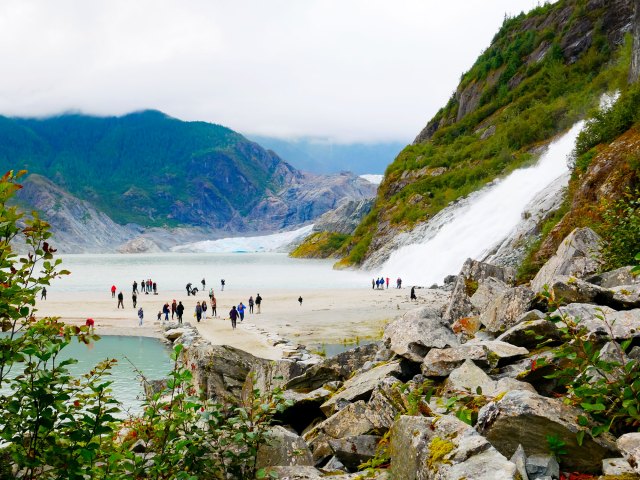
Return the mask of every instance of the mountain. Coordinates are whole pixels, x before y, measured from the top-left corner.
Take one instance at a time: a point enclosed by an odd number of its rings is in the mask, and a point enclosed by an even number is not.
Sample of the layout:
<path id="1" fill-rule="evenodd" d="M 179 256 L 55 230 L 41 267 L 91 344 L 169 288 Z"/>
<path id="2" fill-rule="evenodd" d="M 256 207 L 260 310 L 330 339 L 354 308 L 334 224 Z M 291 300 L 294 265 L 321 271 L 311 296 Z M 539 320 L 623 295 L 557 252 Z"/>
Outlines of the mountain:
<path id="1" fill-rule="evenodd" d="M 404 148 L 404 143 L 398 142 L 354 143 L 343 144 L 332 142 L 326 139 L 312 138 L 303 138 L 288 140 L 263 136 L 251 135 L 250 138 L 266 148 L 272 150 L 292 165 L 301 170 L 322 174 L 335 173 L 343 171 L 349 171 L 359 174 L 371 174 L 382 173 L 395 157 Z"/>
<path id="2" fill-rule="evenodd" d="M 99 231 L 118 231 L 119 240 L 131 241 L 133 234 L 146 232 L 151 243 L 162 249 L 170 247 L 161 229 L 192 229 L 183 239 L 190 242 L 241 233 L 267 233 L 304 224 L 336 206 L 343 198 L 360 199 L 374 197 L 376 186 L 352 174 L 318 175 L 300 172 L 273 153 L 228 128 L 204 122 L 184 122 L 157 111 L 143 111 L 119 117 L 97 117 L 73 114 L 41 119 L 0 117 L 0 167 L 4 169 L 25 169 L 36 175 L 17 197 L 24 206 L 46 212 L 55 232 L 60 232 L 60 241 L 71 250 L 100 251 L 108 244 L 117 249 L 116 239 L 105 236 L 102 241 L 95 237 Z M 81 222 L 82 218 L 100 219 L 106 230 Z M 88 226 L 85 239 L 79 238 L 82 225 Z M 78 208 L 66 208 L 75 202 Z"/>
<path id="3" fill-rule="evenodd" d="M 628 84 L 631 59 L 637 64 L 637 47 L 633 49 L 633 35 L 638 29 L 633 0 L 560 0 L 556 3 L 542 5 L 525 14 L 506 19 L 490 45 L 462 77 L 459 85 L 446 105 L 430 120 L 411 145 L 405 147 L 387 169 L 371 212 L 365 217 L 351 237 L 340 244 L 341 265 L 360 265 L 400 234 L 425 224 L 446 206 L 466 196 L 519 167 L 532 164 L 537 158 L 542 147 L 594 110 L 605 92 L 622 92 L 622 98 L 634 97 Z M 577 185 L 573 184 L 566 195 L 569 203 Z M 609 183 L 609 189 L 619 192 L 620 188 Z M 580 158 L 578 164 L 588 164 L 588 160 Z M 637 173 L 637 161 L 631 170 Z"/>

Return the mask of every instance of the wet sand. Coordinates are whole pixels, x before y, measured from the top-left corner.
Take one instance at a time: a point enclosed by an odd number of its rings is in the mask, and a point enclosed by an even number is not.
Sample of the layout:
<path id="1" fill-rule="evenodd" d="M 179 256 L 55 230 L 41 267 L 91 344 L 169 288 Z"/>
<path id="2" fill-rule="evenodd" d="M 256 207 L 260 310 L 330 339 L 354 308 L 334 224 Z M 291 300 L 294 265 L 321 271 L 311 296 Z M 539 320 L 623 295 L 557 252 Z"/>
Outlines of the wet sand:
<path id="1" fill-rule="evenodd" d="M 418 303 L 409 301 L 409 288 L 376 290 L 370 288 L 285 291 L 265 289 L 259 292 L 263 298 L 260 314 L 248 312 L 248 297 L 259 293 L 230 288 L 215 292 L 218 308 L 218 318 L 211 318 L 211 311 L 207 311 L 207 319 L 197 323 L 194 314 L 196 302 L 209 299 L 204 293 L 187 297 L 185 291 L 161 292 L 157 295 L 138 294 L 138 307 L 142 306 L 144 313 L 144 326 L 138 326 L 137 307 L 133 309 L 130 287 L 125 291 L 124 308 L 116 309 L 117 301 L 108 290 L 104 292 L 56 292 L 54 288 L 48 289 L 48 300 L 37 302 L 38 316 L 59 316 L 64 322 L 83 325 L 88 317 L 95 319 L 96 333 L 104 335 L 161 336 L 157 314 L 164 302 L 181 301 L 185 307 L 184 320 L 196 326 L 204 338 L 215 344 L 225 344 L 242 349 L 260 357 L 274 359 L 282 357 L 282 348 L 268 345 L 266 333 L 270 332 L 310 347 L 325 344 L 334 344 L 380 338 L 385 324 L 417 305 L 438 301 L 445 294 L 430 290 L 417 290 Z M 232 306 L 242 301 L 247 308 L 244 322 L 239 322 L 236 330 L 232 330 L 228 313 Z M 301 306 L 297 300 L 299 296 L 304 298 Z"/>

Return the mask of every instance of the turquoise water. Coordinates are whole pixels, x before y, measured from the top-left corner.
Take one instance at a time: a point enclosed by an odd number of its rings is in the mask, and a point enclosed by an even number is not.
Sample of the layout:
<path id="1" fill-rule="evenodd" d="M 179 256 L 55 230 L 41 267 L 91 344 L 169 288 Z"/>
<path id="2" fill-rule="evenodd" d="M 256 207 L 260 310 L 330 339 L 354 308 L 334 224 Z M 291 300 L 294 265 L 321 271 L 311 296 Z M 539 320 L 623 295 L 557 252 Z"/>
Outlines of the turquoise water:
<path id="1" fill-rule="evenodd" d="M 69 366 L 70 372 L 77 376 L 87 373 L 99 362 L 106 359 L 114 359 L 119 360 L 111 370 L 111 375 L 107 379 L 113 381 L 111 387 L 114 397 L 122 403 L 122 409 L 138 414 L 141 410 L 141 401 L 143 397 L 143 391 L 138 375 L 134 369 L 134 364 L 150 381 L 165 378 L 172 367 L 169 348 L 163 343 L 157 339 L 145 337 L 115 336 L 104 336 L 99 340 L 88 345 L 80 343 L 75 340 L 61 352 L 60 359 L 75 358 L 79 362 Z"/>

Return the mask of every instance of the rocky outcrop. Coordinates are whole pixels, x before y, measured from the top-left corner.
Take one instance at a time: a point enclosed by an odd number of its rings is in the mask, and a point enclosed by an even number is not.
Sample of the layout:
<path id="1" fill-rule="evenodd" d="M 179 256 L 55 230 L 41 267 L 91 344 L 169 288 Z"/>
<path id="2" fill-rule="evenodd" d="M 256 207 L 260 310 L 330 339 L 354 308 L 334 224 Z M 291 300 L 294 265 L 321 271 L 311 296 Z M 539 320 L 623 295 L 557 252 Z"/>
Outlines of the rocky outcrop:
<path id="1" fill-rule="evenodd" d="M 567 468 L 588 472 L 600 472 L 603 459 L 609 457 L 616 451 L 614 440 L 609 436 L 605 435 L 592 439 L 589 435 L 585 435 L 583 444 L 579 445 L 575 434 L 583 428 L 577 425 L 577 419 L 581 411 L 566 405 L 561 400 L 545 397 L 528 391 L 521 390 L 508 392 L 501 400 L 487 405 L 480 410 L 477 429 L 498 451 L 509 457 L 514 454 L 520 444 L 528 454 L 548 454 L 546 438 L 550 435 L 554 435 L 564 442 L 568 453 L 565 460 Z"/>
<path id="2" fill-rule="evenodd" d="M 558 248 L 556 253 L 540 270 L 531 282 L 531 289 L 536 293 L 541 291 L 545 285 L 549 285 L 554 277 L 565 275 L 583 278 L 591 275 L 595 273 L 599 267 L 599 263 L 597 259 L 600 249 L 600 239 L 598 235 L 589 228 L 575 229 L 562 243 Z"/>
<path id="3" fill-rule="evenodd" d="M 313 466 L 313 459 L 308 447 L 301 437 L 280 426 L 273 426 L 267 434 L 267 441 L 259 447 L 257 454 L 256 465 L 258 469 L 271 466 Z"/>
<path id="4" fill-rule="evenodd" d="M 314 222 L 313 232 L 319 232 L 323 231 L 340 233 L 345 234 L 351 234 L 355 229 L 363 218 L 369 213 L 373 204 L 373 199 L 356 200 L 344 199 L 338 204 L 336 208 L 325 213 L 316 220 Z"/>

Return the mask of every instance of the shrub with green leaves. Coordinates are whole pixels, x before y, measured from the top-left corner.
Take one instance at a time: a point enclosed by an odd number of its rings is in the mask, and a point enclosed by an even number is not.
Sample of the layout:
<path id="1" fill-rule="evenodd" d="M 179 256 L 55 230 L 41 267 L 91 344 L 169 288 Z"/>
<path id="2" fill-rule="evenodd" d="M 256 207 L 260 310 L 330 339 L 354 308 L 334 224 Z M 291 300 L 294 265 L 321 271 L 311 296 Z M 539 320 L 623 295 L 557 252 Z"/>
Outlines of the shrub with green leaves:
<path id="1" fill-rule="evenodd" d="M 627 190 L 619 200 L 605 205 L 602 212 L 602 223 L 597 230 L 603 239 L 602 251 L 603 265 L 603 270 L 609 270 L 633 264 L 634 260 L 634 254 L 640 250 L 640 190 Z"/>

